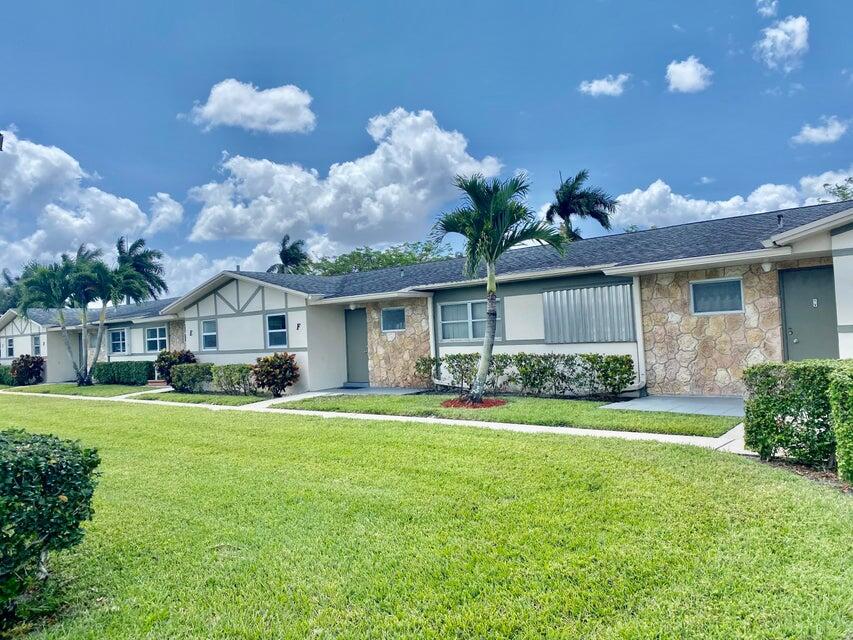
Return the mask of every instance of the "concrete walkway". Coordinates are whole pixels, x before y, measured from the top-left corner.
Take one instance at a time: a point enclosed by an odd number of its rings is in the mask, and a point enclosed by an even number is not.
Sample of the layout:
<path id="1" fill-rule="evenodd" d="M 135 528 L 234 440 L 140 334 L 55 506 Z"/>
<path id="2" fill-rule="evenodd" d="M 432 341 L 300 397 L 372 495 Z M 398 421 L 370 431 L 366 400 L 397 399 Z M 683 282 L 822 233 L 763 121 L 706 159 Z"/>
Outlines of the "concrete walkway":
<path id="1" fill-rule="evenodd" d="M 744 417 L 744 403 L 742 397 L 680 396 L 654 395 L 606 405 L 602 408 L 618 410 L 630 410 L 660 412 L 668 412 L 718 416 Z"/>
<path id="2" fill-rule="evenodd" d="M 58 394 L 39 394 L 0 390 L 0 395 L 9 395 L 32 398 L 54 398 L 87 401 L 127 403 L 224 411 L 267 413 L 318 417 L 328 419 L 348 419 L 379 422 L 392 422 L 469 427 L 525 433 L 614 438 L 636 441 L 651 441 L 672 444 L 682 444 L 750 456 L 756 454 L 745 449 L 743 437 L 743 424 L 738 425 L 722 436 L 715 438 L 709 437 L 564 427 L 443 418 L 351 413 L 278 408 L 269 405 L 273 403 L 281 404 L 284 398 L 275 398 L 239 406 L 182 403 L 158 400 L 145 400 L 134 397 L 144 392 L 109 397 L 81 396 Z M 314 392 L 329 396 L 329 392 Z M 337 394 L 341 390 L 333 390 Z"/>

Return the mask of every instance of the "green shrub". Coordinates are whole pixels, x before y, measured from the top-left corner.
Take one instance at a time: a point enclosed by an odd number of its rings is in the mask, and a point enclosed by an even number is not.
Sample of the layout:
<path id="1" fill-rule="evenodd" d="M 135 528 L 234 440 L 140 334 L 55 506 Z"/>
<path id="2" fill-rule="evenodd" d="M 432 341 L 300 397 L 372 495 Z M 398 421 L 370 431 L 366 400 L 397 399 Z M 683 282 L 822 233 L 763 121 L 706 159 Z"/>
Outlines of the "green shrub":
<path id="1" fill-rule="evenodd" d="M 187 393 L 199 393 L 205 391 L 212 382 L 213 378 L 213 364 L 209 363 L 191 363 L 175 365 L 171 367 L 171 385 L 177 391 Z"/>
<path id="2" fill-rule="evenodd" d="M 172 384 L 171 370 L 173 366 L 184 364 L 190 364 L 198 362 L 195 356 L 190 350 L 163 350 L 158 355 L 154 362 L 155 369 L 160 377 L 168 384 Z"/>
<path id="3" fill-rule="evenodd" d="M 492 356 L 487 385 L 492 392 L 505 391 L 513 387 L 528 395 L 616 396 L 632 384 L 635 377 L 633 357 L 626 355 L 530 353 L 498 354 Z M 479 363 L 479 353 L 450 354 L 440 359 L 422 358 L 416 366 L 420 366 L 424 371 L 433 366 L 450 377 L 450 384 L 462 392 L 471 384 Z"/>
<path id="4" fill-rule="evenodd" d="M 836 441 L 836 458 L 839 477 L 849 482 L 853 482 L 853 365 L 835 370 L 830 377 L 829 395 Z"/>
<path id="5" fill-rule="evenodd" d="M 45 361 L 43 357 L 23 354 L 13 359 L 10 369 L 10 373 L 13 380 L 13 384 L 17 386 L 23 386 L 37 384 L 42 382 L 44 377 Z"/>
<path id="6" fill-rule="evenodd" d="M 154 376 L 154 365 L 152 361 L 113 361 L 109 362 L 97 362 L 93 369 L 92 376 L 97 384 L 105 384 L 146 385 Z"/>
<path id="7" fill-rule="evenodd" d="M 425 356 L 417 359 L 415 366 L 415 372 L 417 377 L 425 381 L 430 388 L 436 387 L 433 381 L 436 376 L 439 375 L 438 370 L 439 360 L 434 357 Z"/>
<path id="8" fill-rule="evenodd" d="M 91 502 L 96 482 L 96 468 L 100 461 L 96 450 L 82 447 L 77 443 L 46 435 L 29 434 L 21 430 L 0 431 L 0 512 L 2 519 L 0 530 L 0 628 L 14 621 L 16 609 L 22 596 L 35 590 L 47 576 L 48 552 L 70 548 L 82 540 L 84 533 L 80 526 L 82 521 L 90 519 L 93 513 Z"/>
<path id="9" fill-rule="evenodd" d="M 252 366 L 247 364 L 231 364 L 227 365 L 217 365 L 213 367 L 212 374 L 212 382 L 214 389 L 226 394 L 237 395 L 253 395 L 257 393 L 257 387 L 254 377 Z"/>
<path id="10" fill-rule="evenodd" d="M 298 365 L 294 354 L 286 353 L 275 353 L 268 356 L 258 358 L 253 368 L 254 377 L 258 387 L 266 389 L 275 397 L 280 397 L 287 389 L 298 381 L 300 376 Z"/>
<path id="11" fill-rule="evenodd" d="M 832 422 L 829 394 L 830 377 L 836 370 L 849 366 L 849 361 L 825 360 L 808 360 L 799 362 L 765 363 L 750 367 L 744 371 L 744 382 L 747 389 L 745 429 L 745 444 L 767 461 L 783 449 L 788 458 L 801 463 L 829 468 L 834 466 L 836 445 Z"/>
<path id="12" fill-rule="evenodd" d="M 9 386 L 14 386 L 14 379 L 11 373 L 11 367 L 7 365 L 0 365 L 0 385 Z"/>

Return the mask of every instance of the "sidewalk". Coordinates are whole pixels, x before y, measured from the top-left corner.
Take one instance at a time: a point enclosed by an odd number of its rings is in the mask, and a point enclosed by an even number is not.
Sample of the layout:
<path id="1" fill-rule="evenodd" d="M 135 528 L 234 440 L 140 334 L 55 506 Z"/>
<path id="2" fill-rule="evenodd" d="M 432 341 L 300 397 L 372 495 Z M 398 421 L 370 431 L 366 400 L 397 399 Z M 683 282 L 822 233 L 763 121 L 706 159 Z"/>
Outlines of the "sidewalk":
<path id="1" fill-rule="evenodd" d="M 613 438 L 635 441 L 651 441 L 672 444 L 681 444 L 751 456 L 756 454 L 745 449 L 742 423 L 736 426 L 728 432 L 717 438 L 709 437 L 591 429 L 470 420 L 441 418 L 335 412 L 279 408 L 269 405 L 282 402 L 282 398 L 273 398 L 246 405 L 234 406 L 172 402 L 159 400 L 144 400 L 133 397 L 143 392 L 110 397 L 80 396 L 57 394 L 39 394 L 0 390 L 0 395 L 24 396 L 30 398 L 55 398 L 86 401 L 127 403 L 162 406 L 199 408 L 214 411 L 229 411 L 311 416 L 329 419 L 347 419 L 382 422 L 397 422 L 452 426 L 461 426 L 524 433 Z"/>

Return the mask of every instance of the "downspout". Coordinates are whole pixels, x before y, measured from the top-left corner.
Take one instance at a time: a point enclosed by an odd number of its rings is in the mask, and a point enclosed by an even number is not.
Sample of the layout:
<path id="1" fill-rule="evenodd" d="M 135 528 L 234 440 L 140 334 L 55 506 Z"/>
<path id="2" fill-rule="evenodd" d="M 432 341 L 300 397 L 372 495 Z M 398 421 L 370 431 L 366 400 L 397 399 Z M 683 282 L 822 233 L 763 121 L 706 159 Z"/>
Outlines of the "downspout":
<path id="1" fill-rule="evenodd" d="M 644 390 L 646 386 L 646 365 L 642 316 L 642 304 L 640 276 L 633 276 L 633 281 L 632 292 L 634 313 L 635 335 L 638 353 L 637 356 L 637 382 L 636 389 L 640 390 Z"/>
<path id="2" fill-rule="evenodd" d="M 433 292 L 430 292 L 428 299 L 427 297 L 428 311 L 428 323 L 430 342 L 430 357 L 434 358 L 438 357 L 437 336 L 435 329 L 434 305 Z M 442 384 L 441 381 L 436 379 L 434 374 L 432 380 L 433 385 L 437 385 Z"/>

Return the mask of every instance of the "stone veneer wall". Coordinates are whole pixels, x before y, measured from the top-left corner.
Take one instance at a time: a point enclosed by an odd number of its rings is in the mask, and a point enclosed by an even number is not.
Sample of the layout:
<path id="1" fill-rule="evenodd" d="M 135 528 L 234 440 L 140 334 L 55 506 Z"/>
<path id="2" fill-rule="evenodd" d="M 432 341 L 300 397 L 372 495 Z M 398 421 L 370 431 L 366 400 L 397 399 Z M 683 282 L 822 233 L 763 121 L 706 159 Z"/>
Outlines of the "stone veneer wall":
<path id="1" fill-rule="evenodd" d="M 389 303 L 372 303 L 367 305 L 367 325 L 369 381 L 372 386 L 399 387 L 424 387 L 429 382 L 415 374 L 415 364 L 418 358 L 430 355 L 428 306 L 426 298 L 415 298 Z M 403 307 L 405 311 L 405 331 L 382 333 L 380 310 L 384 307 Z"/>
<path id="2" fill-rule="evenodd" d="M 831 257 L 805 260 L 774 263 L 768 272 L 759 264 L 731 266 L 719 268 L 649 275 L 640 278 L 646 363 L 647 387 L 651 394 L 741 395 L 744 390 L 741 378 L 744 367 L 767 361 L 782 360 L 782 335 L 778 269 L 831 264 Z M 745 313 L 695 316 L 691 311 L 690 281 L 723 277 L 742 277 Z"/>
<path id="3" fill-rule="evenodd" d="M 186 349 L 186 335 L 185 322 L 181 320 L 177 320 L 168 322 L 169 348 L 171 350 L 182 350 Z"/>

